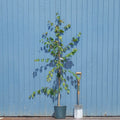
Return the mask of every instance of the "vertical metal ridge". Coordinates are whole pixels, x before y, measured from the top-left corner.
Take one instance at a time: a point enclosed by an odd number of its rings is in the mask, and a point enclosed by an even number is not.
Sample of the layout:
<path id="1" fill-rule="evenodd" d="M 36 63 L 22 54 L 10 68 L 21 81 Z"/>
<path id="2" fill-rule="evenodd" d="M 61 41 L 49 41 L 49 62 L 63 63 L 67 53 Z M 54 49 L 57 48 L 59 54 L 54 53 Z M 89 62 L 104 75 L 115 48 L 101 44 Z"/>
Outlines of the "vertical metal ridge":
<path id="1" fill-rule="evenodd" d="M 97 111 L 97 102 L 96 104 L 97 100 L 97 96 L 96 98 L 97 90 L 96 92 L 97 86 L 96 87 L 97 81 L 97 79 L 96 81 L 97 77 L 97 50 L 96 52 L 97 46 L 96 48 L 97 44 L 97 30 L 96 32 L 97 26 L 97 16 L 96 18 L 97 14 L 97 1 L 94 1 L 93 6 L 94 7 L 93 12 L 93 20 L 94 18 L 93 30 L 94 34 L 93 32 L 93 52 L 92 50 L 93 54 L 93 67 L 94 65 L 93 70 L 93 74 L 92 72 L 93 76 L 93 92 L 92 90 L 93 94 L 93 99 L 92 99 L 94 103 L 93 106 L 94 112 L 92 113 L 96 115 Z"/>
<path id="2" fill-rule="evenodd" d="M 15 48 L 15 39 L 14 35 L 15 37 L 14 30 L 15 32 L 14 27 L 14 21 L 12 24 L 13 28 L 12 26 L 13 32 L 13 58 L 15 61 L 15 52 L 14 54 Z M 15 96 L 15 75 L 14 77 L 15 69 L 15 65 L 13 63 L 13 83 L 14 81 L 13 89 L 13 93 Z M 14 20 L 14 0 L 11 1 L 13 1 L 12 4 L 12 17 Z M 14 109 L 15 111 L 15 106 Z"/>
<path id="3" fill-rule="evenodd" d="M 19 36 L 20 38 L 19 31 L 19 0 L 17 2 L 17 26 L 18 40 L 18 45 L 17 43 L 18 49 L 18 93 L 20 96 L 20 78 L 19 80 L 20 76 L 20 59 L 19 61 L 20 57 L 19 59 L 20 53 L 20 48 L 19 44 L 20 46 L 19 42 L 20 44 L 19 39 L 20 41 Z M 20 111 L 20 105 L 18 105 L 19 113 Z M 19 104 L 20 102 L 20 98 L 19 100 L 18 98 Z M 17 97 L 19 98 L 19 96 Z"/>
<path id="4" fill-rule="evenodd" d="M 6 92 L 4 91 L 4 87 L 5 85 L 4 85 L 5 84 L 4 81 L 5 81 L 4 71 L 5 71 L 5 65 L 4 64 L 5 64 L 5 61 L 4 61 L 4 54 L 2 55 L 2 58 L 3 58 L 3 86 L 2 86 L 3 87 L 3 92 Z M 3 116 L 5 114 L 4 104 L 6 104 L 4 103 L 4 96 L 3 96 L 3 104 L 2 105 L 3 105 Z M 2 41 L 3 43 L 2 43 L 4 47 L 4 41 L 3 40 L 4 39 L 4 35 L 2 31 L 2 38 L 3 38 Z M 4 2 L 2 2 L 2 12 L 3 12 L 3 4 L 4 4 Z M 2 19 L 2 25 L 3 25 L 3 19 Z M 4 52 L 4 48 L 3 48 L 3 52 Z M 3 26 L 2 26 L 2 29 L 3 29 Z M 2 14 L 2 16 L 4 15 Z M 2 17 L 3 18 L 3 17 Z"/>
<path id="5" fill-rule="evenodd" d="M 3 16 L 2 18 L 3 14 L 3 5 L 2 4 L 3 4 L 1 0 L 1 7 L 0 6 L 1 10 L 1 40 L 2 38 L 1 43 L 2 41 L 1 45 L 2 43 L 2 47 L 1 50 L 2 48 L 1 54 L 2 52 L 1 58 L 2 56 L 1 60 L 2 58 L 2 67 L 1 67 L 4 72 L 4 64 L 3 51 L 3 29 L 2 31 L 3 27 Z M 3 105 L 4 97 L 1 97 L 1 115 L 0 116 L 4 115 L 3 114 Z M 3 85 L 4 87 L 4 77 L 2 73 L 2 81 L 1 88 L 3 91 L 4 93 Z M 0 79 L 0 81 L 1 81 L 1 80 Z"/>
<path id="6" fill-rule="evenodd" d="M 114 19 L 115 15 L 114 14 L 114 8 L 115 10 L 114 6 L 114 2 L 116 1 L 113 0 L 113 27 L 112 25 L 113 29 L 113 41 L 112 48 L 113 46 L 112 50 L 113 48 L 112 55 L 112 68 L 113 72 L 112 77 L 112 114 L 113 112 L 113 81 L 114 69 Z"/>
<path id="7" fill-rule="evenodd" d="M 98 113 L 97 109 L 98 110 L 97 102 L 98 103 L 97 97 L 97 93 L 98 89 L 97 91 L 98 81 L 98 23 L 99 9 L 99 0 L 98 0 L 97 5 L 97 32 L 96 30 L 97 34 L 97 47 L 96 54 L 97 52 L 96 59 L 97 63 L 96 61 L 97 65 L 96 66 L 96 75 L 97 73 L 96 78 L 96 115 Z"/>
<path id="8" fill-rule="evenodd" d="M 92 29 L 91 31 L 92 23 L 91 25 L 92 21 L 91 18 L 92 18 L 91 14 L 92 12 L 91 1 L 87 0 L 88 4 L 88 6 L 87 13 L 88 11 L 87 18 L 88 16 L 87 25 L 88 26 L 87 30 L 88 28 L 87 33 L 87 40 L 86 38 L 87 42 L 87 48 L 88 46 L 87 51 L 87 115 L 89 116 L 91 112 L 90 113 L 91 101 L 91 66 L 92 68 L 91 61 L 91 35 L 92 31 L 91 33 Z"/>
<path id="9" fill-rule="evenodd" d="M 78 1 L 76 0 L 76 25 L 77 23 L 77 19 L 78 13 L 77 14 L 78 8 L 77 7 Z M 78 51 L 77 50 L 76 57 L 76 62 L 75 60 L 77 66 L 77 55 Z M 76 35 L 78 34 L 77 31 L 78 33 L 77 29 L 77 25 L 76 26 Z M 77 71 L 77 67 L 76 65 L 76 69 Z M 77 45 L 76 46 L 77 48 Z"/>
<path id="10" fill-rule="evenodd" d="M 23 94 L 23 97 L 25 101 L 25 91 L 26 91 L 25 86 L 25 54 L 23 52 L 23 86 L 24 90 L 25 90 Z M 24 44 L 25 35 L 24 32 L 25 32 L 24 28 L 25 30 L 24 26 L 25 28 L 24 23 L 24 18 L 25 20 L 24 16 L 24 12 L 25 12 L 24 8 L 24 4 L 25 4 L 24 0 L 23 1 L 23 14 L 22 12 L 23 16 L 23 19 L 22 17 L 23 21 L 23 32 L 22 30 L 23 34 L 22 32 L 23 38 L 23 51 L 25 51 L 25 47 L 24 49 L 25 45 Z M 25 113 L 25 102 L 24 104 L 24 115 Z"/>
<path id="11" fill-rule="evenodd" d="M 109 54 L 109 0 L 108 1 L 108 25 L 107 29 L 108 33 L 107 31 L 108 41 L 107 54 L 107 56 L 108 60 L 107 60 L 109 64 L 109 56 L 108 58 Z M 108 67 L 109 67 L 107 63 L 107 91 L 108 91 L 109 88 L 108 85 L 109 72 L 108 69 L 109 71 Z M 107 94 L 108 99 L 109 97 L 109 92 L 107 92 Z M 107 111 L 109 109 L 108 105 L 107 107 Z"/>
<path id="12" fill-rule="evenodd" d="M 45 7 L 45 20 L 44 21 L 45 21 L 45 24 L 44 25 L 45 25 L 45 31 L 44 32 L 47 32 L 47 27 L 46 26 L 47 26 L 47 21 L 48 21 L 48 12 L 47 12 L 47 7 L 49 6 L 47 4 L 48 3 L 48 0 L 45 0 L 45 2 L 44 2 L 45 4 L 44 4 L 44 7 Z M 47 116 L 48 113 L 47 113 L 48 106 L 46 105 L 46 107 L 45 107 L 45 114 Z M 46 101 L 45 102 L 47 103 L 47 97 L 46 97 Z M 45 80 L 48 81 L 46 80 L 46 76 L 45 76 Z M 44 71 L 44 75 L 46 75 Z M 47 63 L 44 63 L 44 65 Z M 47 85 L 48 83 L 46 82 Z M 46 58 L 46 57 L 43 57 Z M 44 56 L 46 56 L 44 55 Z M 55 13 L 54 13 L 55 14 Z M 46 54 L 46 53 L 45 53 Z"/>
<path id="13" fill-rule="evenodd" d="M 55 13 L 59 11 L 56 11 L 56 0 L 55 1 Z"/>
<path id="14" fill-rule="evenodd" d="M 21 85 L 20 88 L 20 95 L 21 93 L 21 89 L 24 89 L 24 91 L 22 95 L 24 96 L 22 96 L 25 101 L 25 92 L 26 90 L 25 91 L 24 81 L 25 77 L 24 76 L 25 70 L 24 65 L 25 67 L 24 62 L 24 54 L 23 52 L 22 60 L 22 64 L 21 68 L 22 72 L 21 70 L 22 77 L 20 81 L 21 81 L 20 85 Z M 21 27 L 22 25 L 21 37 L 22 35 L 22 46 L 21 50 L 22 48 L 24 52 L 24 1 L 22 0 L 23 4 L 23 8 L 21 9 L 23 9 L 21 14 L 22 14 L 21 18 L 22 16 L 22 22 L 21 20 L 22 24 Z M 25 114 L 25 102 L 23 104 L 23 114 Z M 23 84 L 21 84 L 21 83 L 22 83 Z"/>
<path id="15" fill-rule="evenodd" d="M 103 2 L 102 6 L 103 4 L 103 11 L 102 16 L 103 14 L 102 22 L 103 26 L 102 24 L 102 74 L 101 72 L 102 78 L 102 86 L 101 90 L 102 94 L 102 101 L 101 99 L 102 105 L 102 110 L 103 108 L 103 54 L 104 50 L 103 52 L 104 44 L 104 0 L 101 2 Z"/>
<path id="16" fill-rule="evenodd" d="M 10 89 L 10 85 L 11 75 L 10 76 L 11 72 L 11 69 L 10 71 L 11 65 L 10 67 L 11 63 L 10 65 L 10 59 L 11 55 L 10 57 L 11 51 L 10 38 L 10 33 L 9 28 L 10 30 L 9 20 L 10 18 L 9 13 L 10 12 L 9 5 L 8 0 L 7 1 L 6 5 L 7 13 L 7 50 L 8 62 L 7 60 L 8 64 L 8 70 L 7 68 L 8 72 L 8 76 L 7 74 L 8 78 L 7 79 L 8 84 L 7 86 L 6 84 L 8 93 L 7 100 L 8 100 L 7 104 L 8 108 L 7 113 L 8 115 L 10 111 L 10 91 L 11 93 Z M 8 11 L 9 11 L 9 12 L 8 12 Z"/>
<path id="17" fill-rule="evenodd" d="M 12 34 L 13 38 L 12 36 L 13 42 L 13 48 L 11 49 L 13 49 L 12 53 L 13 51 L 13 60 L 14 58 L 14 22 L 12 20 Z M 13 0 L 12 1 L 12 19 L 14 19 L 14 15 L 13 11 L 14 9 Z M 14 73 L 14 62 L 13 64 L 13 70 L 12 68 L 13 76 L 13 81 L 15 84 Z M 15 95 L 15 85 L 13 85 L 13 95 Z M 15 105 L 14 108 L 12 109 L 14 112 L 15 108 Z"/>
<path id="18" fill-rule="evenodd" d="M 45 25 L 46 25 L 45 20 L 46 22 L 46 14 L 45 1 L 47 0 L 44 0 L 44 19 L 43 17 L 44 21 L 44 25 L 43 28 L 44 32 L 46 32 Z M 45 95 L 45 102 L 44 113 L 46 117 L 46 106 L 47 108 L 46 104 L 46 100 L 47 102 L 46 97 Z M 45 54 L 44 53 L 43 58 L 45 58 Z M 43 73 L 44 75 L 45 76 L 45 70 Z M 45 82 L 46 80 L 46 76 L 45 78 L 44 76 Z M 45 83 L 45 88 L 46 86 L 46 82 Z M 43 65 L 45 65 L 44 62 Z"/>
<path id="19" fill-rule="evenodd" d="M 34 53 L 33 57 L 35 60 L 35 51 L 36 53 L 35 48 L 35 40 L 36 42 L 35 37 L 35 0 L 32 5 L 33 5 L 33 40 L 34 38 L 33 46 L 33 50 L 34 48 L 33 53 Z M 35 92 L 35 82 L 37 81 L 33 80 L 33 89 Z M 35 70 L 35 61 L 33 67 Z"/>
<path id="20" fill-rule="evenodd" d="M 0 58 L 0 63 L 2 63 L 2 56 L 1 58 L 2 54 L 2 45 L 1 47 L 2 43 L 1 39 L 0 40 L 0 53 L 1 51 Z M 1 94 L 2 89 L 1 88 L 2 88 L 1 84 L 2 86 L 2 76 L 0 75 L 0 96 Z M 2 24 L 0 22 L 0 38 L 2 38 L 1 35 L 2 37 Z M 0 21 L 2 18 L 1 13 L 1 9 L 2 5 L 1 3 L 2 3 L 0 0 Z M 0 74 L 2 72 L 2 64 L 0 68 Z M 0 97 L 0 104 L 2 104 L 2 97 Z M 1 117 L 2 110 L 0 107 L 0 115 Z"/>
<path id="21" fill-rule="evenodd" d="M 71 23 L 70 34 L 71 34 L 69 38 L 67 33 L 66 36 L 66 37 L 68 40 L 67 39 L 68 43 L 72 40 L 72 37 L 76 36 L 77 24 L 76 26 L 77 18 L 77 13 L 76 12 L 77 8 L 76 3 L 78 1 L 71 0 L 71 5 L 70 3 L 71 7 L 71 12 L 70 16 L 71 14 L 70 18 L 71 16 L 71 20 L 68 19 L 69 17 L 65 18 L 67 19 L 66 21 L 67 24 L 69 24 L 67 21 L 70 21 Z M 73 92 L 71 93 L 74 94 L 74 99 L 73 96 L 70 102 L 69 100 L 70 103 L 69 104 L 73 103 L 73 107 L 76 103 L 77 101 L 76 97 L 77 99 L 76 88 L 75 90 L 71 84 L 71 86 L 70 90 L 71 88 Z M 72 56 L 71 60 L 73 63 L 73 60 L 76 66 L 76 55 L 75 53 L 75 56 Z M 77 69 L 76 68 L 78 67 L 74 66 L 72 66 L 71 70 L 74 72 L 78 72 L 76 71 Z M 67 15 L 66 16 L 70 15 L 68 13 L 70 12 L 68 11 L 67 11 Z M 72 76 L 70 74 L 69 72 L 69 76 Z M 68 1 L 67 5 L 69 2 L 69 0 Z M 69 50 L 72 51 L 72 49 Z M 70 83 L 69 84 L 70 86 Z M 70 113 L 70 110 L 69 111 Z"/>
<path id="22" fill-rule="evenodd" d="M 88 0 L 87 0 L 87 4 L 86 7 L 87 5 L 86 16 L 87 22 L 86 20 L 87 24 L 86 32 L 87 30 L 86 34 L 87 32 L 86 37 L 87 38 L 86 41 L 87 41 L 86 43 L 86 115 L 88 111 L 87 110 L 88 109 L 87 106 L 88 106 L 87 99 L 88 99 L 87 94 L 87 88 L 88 80 L 87 82 L 88 79 L 87 74 L 88 76 L 88 71 L 87 70 L 88 64 L 87 60 L 88 56 Z"/>
<path id="23" fill-rule="evenodd" d="M 120 71 L 119 64 L 120 64 L 119 59 L 120 55 L 119 57 L 120 52 L 119 54 L 120 47 L 119 49 L 120 45 L 119 47 L 120 41 L 119 43 L 120 35 L 119 37 L 120 30 L 119 25 L 120 27 L 120 12 L 119 12 L 118 21 L 118 59 L 117 72 L 117 114 L 119 114 L 119 106 L 118 102 L 119 100 L 119 95 L 118 97 L 119 91 L 118 93 L 119 89 L 118 91 L 119 83 L 120 82 L 118 82 L 120 78 L 119 77 L 119 72 L 120 74 L 119 69 Z M 118 2 L 119 6 L 119 11 L 120 11 L 120 1 Z"/>
<path id="24" fill-rule="evenodd" d="M 83 31 L 83 17 L 82 17 L 82 19 L 81 19 L 81 23 L 82 23 L 81 25 L 81 31 Z M 83 49 L 82 45 L 83 43 L 82 40 L 81 40 L 81 56 L 82 56 L 82 52 L 83 50 L 82 49 Z M 81 72 L 84 72 L 82 71 L 83 68 L 82 68 L 82 57 L 81 57 Z M 82 11 L 83 11 L 83 0 L 81 0 L 82 1 L 82 3 L 81 3 L 82 5 L 81 5 Z M 83 93 L 83 91 L 81 91 L 81 95 L 83 99 L 83 94 L 82 93 Z M 81 85 L 81 90 L 83 90 L 83 84 Z M 81 104 L 83 104 L 83 101 L 81 100 Z M 82 77 L 83 75 L 81 77 L 82 80 L 83 80 L 83 77 Z M 81 16 L 83 16 L 83 12 L 82 13 Z M 83 37 L 81 36 L 81 39 L 83 39 Z M 82 83 L 84 83 L 82 82 Z"/>
<path id="25" fill-rule="evenodd" d="M 91 77 L 91 107 L 93 104 L 92 98 L 93 96 L 93 92 L 92 94 L 93 88 L 93 67 L 91 69 L 91 74 L 92 72 Z M 92 67 L 93 65 L 93 31 L 92 33 L 91 37 L 92 35 L 91 40 L 91 44 L 92 42 L 91 47 L 91 61 Z M 93 27 L 93 0 L 92 1 L 92 23 L 91 23 Z"/>
<path id="26" fill-rule="evenodd" d="M 33 11 L 34 7 L 34 3 L 33 0 L 28 0 L 30 1 L 29 4 L 29 19 L 30 19 L 29 23 L 29 27 L 30 31 L 29 30 L 30 35 L 30 39 L 29 50 L 28 49 L 29 53 L 29 74 L 28 74 L 30 79 L 31 79 L 30 84 L 30 86 L 31 90 L 30 88 L 31 93 L 29 94 L 33 93 L 33 90 L 35 93 L 35 88 L 34 90 L 35 86 L 35 82 L 34 79 L 31 78 L 31 74 L 31 69 L 34 69 L 35 63 L 33 61 L 35 55 L 34 44 L 35 44 L 34 41 L 35 41 L 34 38 L 34 9 Z M 36 101 L 37 100 L 33 100 L 33 105 L 35 105 Z M 34 110 L 36 107 L 37 106 L 34 106 Z M 31 55 L 32 52 L 32 57 Z M 31 49 L 32 47 L 32 51 Z M 32 66 L 31 64 L 32 62 Z"/>
<path id="27" fill-rule="evenodd" d="M 118 31 L 118 27 L 119 23 L 118 19 L 119 13 L 119 7 L 118 0 L 117 0 L 115 1 L 114 2 L 114 14 L 113 12 L 114 16 L 114 30 L 113 28 L 114 32 L 114 58 L 113 65 L 114 63 L 114 68 L 112 69 L 114 69 L 113 73 L 114 71 L 113 77 L 114 81 L 113 82 L 113 114 L 115 115 L 117 112 L 117 105 L 118 101 L 117 94 L 117 88 L 118 90 L 117 86 L 118 82 L 117 77 L 118 76 L 117 73 L 118 59 L 118 47 L 117 49 L 118 45 L 118 33 L 119 35 Z M 118 16 L 117 14 L 118 12 Z"/>
<path id="28" fill-rule="evenodd" d="M 8 27 L 8 0 L 6 0 L 6 10 L 7 14 L 6 12 L 7 16 L 7 38 L 6 36 L 7 40 L 7 46 L 6 44 L 7 48 L 7 56 L 8 60 L 6 64 L 8 65 L 7 74 L 7 80 L 6 80 L 8 84 L 7 86 L 6 84 L 7 88 L 6 87 L 7 90 L 7 96 L 8 94 L 7 99 L 7 103 L 6 103 L 8 106 L 7 114 L 8 114 L 9 108 L 9 100 L 8 102 L 9 99 L 9 66 L 10 68 L 9 63 L 9 59 L 10 61 L 9 56 L 10 58 L 9 53 L 9 40 Z"/>
<path id="29" fill-rule="evenodd" d="M 28 0 L 28 30 L 30 34 L 30 19 L 29 21 L 30 17 L 30 10 L 29 12 L 30 8 L 29 9 L 30 5 L 30 1 Z M 29 49 L 28 52 L 28 58 L 29 60 L 28 61 L 29 67 L 28 70 L 29 68 L 28 72 L 29 76 L 28 74 L 28 79 L 30 80 L 30 48 L 27 49 Z M 30 87 L 31 89 L 31 82 L 30 84 L 31 81 L 29 81 L 29 94 L 31 94 L 30 91 L 31 93 Z M 31 42 L 29 35 L 28 38 L 30 40 L 28 44 L 29 47 Z M 26 83 L 25 86 L 26 88 Z"/>
<path id="30" fill-rule="evenodd" d="M 39 3 L 38 7 L 39 5 L 39 37 L 40 37 L 40 26 L 41 28 L 40 21 L 40 0 L 38 0 L 38 5 Z M 39 85 L 39 90 L 41 86 L 40 85 L 41 81 L 40 83 L 40 74 L 38 74 L 39 80 L 38 78 L 39 82 L 38 81 Z M 40 57 L 40 51 L 38 57 L 39 59 Z M 40 48 L 40 41 L 39 43 L 39 50 Z M 38 64 L 40 68 L 40 61 Z M 40 102 L 39 104 L 39 109 L 40 107 Z M 40 108 L 38 112 L 40 113 Z M 49 7 L 49 9 L 50 9 L 50 8 Z M 39 38 L 39 39 L 40 39 L 40 38 Z"/>
<path id="31" fill-rule="evenodd" d="M 49 11 L 50 9 L 49 14 L 49 19 L 51 19 L 51 1 L 49 1 Z"/>
<path id="32" fill-rule="evenodd" d="M 101 109 L 103 110 L 103 54 L 104 50 L 103 52 L 104 44 L 104 0 L 101 2 L 103 2 L 102 6 L 103 4 L 103 11 L 102 15 L 103 13 L 102 24 L 103 24 L 102 27 L 102 74 L 101 72 L 102 78 L 102 89 L 101 87 L 102 94 L 102 98 L 101 102 L 102 100 L 102 105 Z"/>
<path id="33" fill-rule="evenodd" d="M 109 93 L 109 102 L 108 100 L 109 108 L 107 109 L 111 109 L 111 112 L 110 110 L 108 114 L 109 114 L 112 112 L 112 95 L 113 97 L 112 93 L 113 89 L 112 91 L 112 53 L 113 47 L 112 49 L 113 42 L 112 37 L 113 39 L 112 32 L 113 34 L 113 30 L 112 26 L 113 22 L 112 19 L 113 21 L 112 17 L 113 19 L 112 13 L 113 15 L 112 11 L 113 11 L 112 5 L 113 7 L 112 2 L 114 0 L 111 0 L 111 2 L 109 2 L 109 66 L 108 64 L 109 70 L 109 77 L 108 75 L 109 79 L 109 82 L 110 80 L 108 88 L 109 90 L 108 95 Z"/>
<path id="34" fill-rule="evenodd" d="M 103 1 L 103 53 L 102 51 L 103 55 L 103 59 L 102 68 L 103 66 L 102 71 L 103 69 L 102 78 L 102 83 L 103 89 L 102 94 L 103 92 L 102 101 L 102 113 L 103 115 L 107 115 L 108 114 L 107 107 L 107 100 L 108 102 L 107 93 L 107 21 L 108 23 L 107 19 L 108 20 L 107 16 L 108 10 L 107 12 L 108 8 L 107 9 L 108 5 L 107 7 L 107 1 Z"/>
<path id="35" fill-rule="evenodd" d="M 113 24 L 112 27 L 113 27 L 113 51 L 112 51 L 112 113 L 114 115 L 114 108 L 115 106 L 114 106 L 114 95 L 115 93 L 114 93 L 114 84 L 115 82 L 113 82 L 113 80 L 115 76 L 114 75 L 115 75 L 115 69 L 114 69 L 115 64 L 114 63 L 115 60 L 114 59 L 115 56 L 114 56 L 114 52 L 115 50 L 114 50 L 114 45 L 115 45 L 114 36 L 115 36 L 114 27 L 115 26 L 115 23 L 114 23 L 115 22 L 115 8 L 114 8 L 115 1 L 113 0 Z M 115 81 L 115 80 L 114 81 Z"/>
<path id="36" fill-rule="evenodd" d="M 109 0 L 108 1 L 108 11 L 107 15 L 108 13 L 107 19 L 108 17 L 107 28 L 107 39 L 108 37 L 107 41 L 108 45 L 107 46 L 107 62 L 109 59 L 108 58 L 108 54 L 109 42 Z M 107 99 L 108 97 L 108 63 L 107 65 Z M 108 109 L 108 101 L 107 103 L 107 111 Z"/>
<path id="37" fill-rule="evenodd" d="M 39 0 L 39 21 L 40 27 L 39 25 L 40 29 L 42 27 L 41 23 L 40 19 L 41 21 L 41 11 L 43 10 L 40 9 L 41 5 L 41 1 Z M 42 87 L 41 84 L 42 83 L 40 79 L 40 73 L 39 75 L 39 83 L 40 89 Z M 39 32 L 40 33 L 39 36 L 41 40 L 41 29 Z M 39 41 L 39 49 L 40 51 L 41 44 Z M 39 59 L 41 55 L 41 54 L 39 51 Z M 41 109 L 39 109 L 39 114 L 41 111 Z M 40 66 L 40 61 L 39 63 L 39 68 Z M 40 106 L 38 107 L 41 107 L 41 103 Z M 40 98 L 42 98 L 41 95 Z"/>
<path id="38" fill-rule="evenodd" d="M 60 1 L 60 17 L 61 15 L 61 0 Z"/>

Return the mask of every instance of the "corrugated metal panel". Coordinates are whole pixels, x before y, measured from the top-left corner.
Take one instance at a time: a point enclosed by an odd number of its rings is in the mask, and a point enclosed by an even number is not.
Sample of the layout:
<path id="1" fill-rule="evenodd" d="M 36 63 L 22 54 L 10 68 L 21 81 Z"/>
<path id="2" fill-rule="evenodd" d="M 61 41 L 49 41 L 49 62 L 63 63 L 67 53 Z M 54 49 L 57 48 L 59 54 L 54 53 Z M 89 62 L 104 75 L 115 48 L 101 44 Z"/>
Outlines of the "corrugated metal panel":
<path id="1" fill-rule="evenodd" d="M 119 95 L 120 87 L 120 61 L 120 47 L 119 37 L 120 31 L 120 0 L 53 0 L 0 0 L 0 116 L 24 116 L 22 115 L 39 116 L 43 115 L 45 116 L 53 114 L 53 106 L 56 105 L 57 101 L 54 101 L 50 98 L 43 95 L 37 97 L 33 100 L 28 99 L 29 95 L 35 90 L 47 85 L 47 83 L 45 80 L 47 72 L 50 68 L 45 69 L 44 64 L 42 64 L 43 68 L 40 67 L 40 63 L 34 63 L 34 59 L 40 57 L 46 57 L 46 53 L 39 53 L 40 47 L 39 41 L 42 33 L 47 30 L 47 20 L 55 20 L 55 13 L 59 12 L 61 16 L 64 20 L 66 24 L 71 22 L 72 28 L 64 37 L 65 43 L 69 42 L 72 36 L 75 36 L 77 32 L 82 32 L 82 36 L 78 45 L 77 44 L 78 52 L 72 59 L 73 63 L 74 63 L 72 68 L 73 72 L 80 71 L 84 74 L 82 76 L 81 87 L 80 102 L 83 106 L 84 110 L 84 115 L 93 116 L 116 115 L 116 116 L 120 115 L 120 93 Z M 70 81 L 71 94 L 67 96 L 65 92 L 63 92 L 61 104 L 67 105 L 67 115 L 73 115 L 73 108 L 76 103 L 76 90 Z M 37 76 L 33 77 L 33 72 Z"/>

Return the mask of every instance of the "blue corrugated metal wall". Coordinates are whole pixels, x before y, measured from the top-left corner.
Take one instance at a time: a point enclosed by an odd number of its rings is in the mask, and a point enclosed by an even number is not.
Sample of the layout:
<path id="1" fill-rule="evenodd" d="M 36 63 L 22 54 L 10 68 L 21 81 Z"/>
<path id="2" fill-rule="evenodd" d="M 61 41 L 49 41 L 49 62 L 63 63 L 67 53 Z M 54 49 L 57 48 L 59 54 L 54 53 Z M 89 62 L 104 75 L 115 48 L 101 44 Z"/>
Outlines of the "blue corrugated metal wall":
<path id="1" fill-rule="evenodd" d="M 49 20 L 53 21 L 55 18 L 55 13 L 59 12 L 61 16 L 65 21 L 66 24 L 71 22 L 72 28 L 64 37 L 65 42 L 69 42 L 71 37 L 76 35 L 76 32 L 82 32 L 82 36 L 80 41 L 77 46 L 78 52 L 72 59 L 73 63 L 72 72 L 80 71 L 84 74 L 82 76 L 81 87 L 80 102 L 83 106 L 84 110 L 84 115 L 94 116 L 115 115 L 120 115 L 120 93 L 119 95 L 120 87 L 120 44 L 119 40 L 120 28 L 120 0 L 0 0 L 0 116 L 16 116 L 29 115 L 31 116 L 52 115 L 53 111 L 53 106 L 56 105 L 56 101 L 53 103 L 52 99 L 43 95 L 36 97 L 33 101 L 28 99 L 29 95 L 35 90 L 39 89 L 43 86 L 47 85 L 45 78 L 49 69 L 43 71 L 41 75 L 38 71 L 37 77 L 33 78 L 33 72 L 37 71 L 37 68 L 40 68 L 40 63 L 34 63 L 34 59 L 40 57 L 45 57 L 45 54 L 39 54 L 40 43 L 39 42 L 42 33 L 47 30 L 47 21 Z M 73 86 L 69 82 L 71 91 L 70 95 L 66 95 L 64 91 L 61 100 L 62 105 L 67 105 L 67 115 L 73 115 L 73 108 L 76 103 L 76 91 Z"/>

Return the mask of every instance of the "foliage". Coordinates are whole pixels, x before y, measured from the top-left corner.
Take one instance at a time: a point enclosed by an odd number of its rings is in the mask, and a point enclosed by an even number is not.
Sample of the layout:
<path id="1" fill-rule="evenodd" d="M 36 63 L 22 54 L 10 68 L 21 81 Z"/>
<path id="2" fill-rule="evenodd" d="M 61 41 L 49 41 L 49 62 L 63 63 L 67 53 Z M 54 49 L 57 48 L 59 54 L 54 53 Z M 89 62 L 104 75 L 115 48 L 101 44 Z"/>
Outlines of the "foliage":
<path id="1" fill-rule="evenodd" d="M 45 87 L 41 89 L 36 92 L 35 91 L 28 97 L 30 98 L 34 98 L 36 94 L 40 94 L 43 93 L 49 96 L 50 95 L 55 96 L 56 94 L 60 94 L 60 93 L 64 88 L 69 95 L 70 91 L 70 90 L 65 78 L 66 72 L 68 72 L 72 74 L 72 75 L 78 79 L 78 76 L 73 72 L 64 68 L 64 63 L 66 63 L 69 58 L 73 56 L 77 52 L 77 48 L 74 48 L 74 47 L 78 42 L 81 35 L 80 31 L 77 36 L 78 37 L 73 37 L 70 43 L 66 46 L 63 43 L 63 36 L 67 30 L 68 31 L 71 27 L 71 26 L 72 25 L 68 24 L 63 27 L 64 22 L 61 18 L 57 12 L 56 15 L 56 19 L 55 24 L 49 21 L 48 22 L 48 28 L 49 32 L 52 32 L 52 30 L 55 34 L 55 38 L 49 36 L 48 32 L 46 32 L 42 35 L 42 39 L 40 41 L 46 49 L 47 53 L 48 53 L 52 56 L 53 60 L 50 60 L 50 58 L 44 59 L 36 59 L 33 61 L 38 62 L 44 62 L 51 63 L 51 62 L 55 64 L 55 65 L 49 72 L 46 79 L 47 79 L 47 82 L 51 82 L 51 81 L 53 78 L 53 74 L 57 74 L 56 75 L 58 79 L 59 87 L 58 85 L 57 89 L 56 89 Z M 70 49 L 72 49 L 71 52 L 70 51 L 69 53 Z"/>

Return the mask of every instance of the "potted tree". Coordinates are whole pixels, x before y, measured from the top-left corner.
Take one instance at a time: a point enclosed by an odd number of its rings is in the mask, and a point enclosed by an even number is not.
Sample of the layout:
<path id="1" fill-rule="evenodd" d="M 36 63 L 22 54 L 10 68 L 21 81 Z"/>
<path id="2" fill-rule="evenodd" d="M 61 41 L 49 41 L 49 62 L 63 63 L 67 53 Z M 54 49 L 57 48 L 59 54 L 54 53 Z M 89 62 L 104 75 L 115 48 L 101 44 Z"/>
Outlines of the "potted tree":
<path id="1" fill-rule="evenodd" d="M 57 88 L 44 87 L 36 92 L 35 91 L 28 97 L 30 98 L 34 98 L 36 94 L 40 94 L 43 93 L 49 96 L 56 96 L 57 94 L 57 101 L 58 99 L 57 106 L 54 106 L 55 113 L 55 118 L 65 118 L 66 116 L 66 106 L 62 106 L 60 105 L 61 93 L 64 88 L 69 95 L 70 91 L 68 84 L 67 84 L 65 75 L 67 71 L 68 72 L 71 73 L 77 79 L 79 79 L 77 75 L 73 72 L 65 68 L 64 64 L 67 63 L 68 59 L 69 59 L 77 52 L 77 48 L 73 47 L 79 42 L 79 40 L 81 33 L 79 32 L 77 36 L 78 37 L 73 37 L 69 44 L 68 45 L 64 45 L 63 43 L 63 39 L 62 37 L 65 33 L 65 32 L 71 28 L 71 26 L 72 25 L 68 24 L 64 26 L 63 27 L 64 22 L 60 17 L 58 13 L 56 13 L 56 17 L 55 24 L 49 21 L 48 22 L 48 27 L 49 32 L 43 33 L 42 38 L 40 41 L 43 45 L 45 49 L 46 52 L 51 55 L 53 59 L 52 60 L 49 58 L 45 59 L 36 59 L 33 61 L 40 62 L 38 61 L 50 63 L 55 64 L 51 67 L 53 67 L 49 72 L 46 79 L 48 81 L 46 82 L 51 82 L 51 81 L 53 78 L 53 74 L 55 74 L 57 78 L 57 82 L 58 84 Z M 55 36 L 54 38 L 50 36 L 49 37 L 49 33 L 50 32 L 54 32 Z M 70 53 L 69 50 L 71 49 L 72 49 Z"/>

